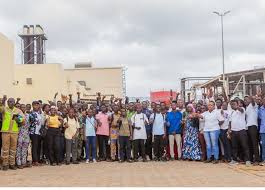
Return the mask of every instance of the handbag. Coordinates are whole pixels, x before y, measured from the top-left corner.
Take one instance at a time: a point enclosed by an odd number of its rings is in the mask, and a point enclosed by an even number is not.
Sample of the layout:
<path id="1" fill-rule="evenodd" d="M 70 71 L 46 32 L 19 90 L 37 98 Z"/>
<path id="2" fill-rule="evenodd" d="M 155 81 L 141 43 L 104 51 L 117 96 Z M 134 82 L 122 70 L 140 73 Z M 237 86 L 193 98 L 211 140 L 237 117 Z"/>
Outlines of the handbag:
<path id="1" fill-rule="evenodd" d="M 49 121 L 50 117 L 48 117 L 47 120 L 46 120 L 44 125 L 42 125 L 39 132 L 40 132 L 40 136 L 42 137 L 46 137 L 48 129 L 47 122 L 48 119 Z"/>

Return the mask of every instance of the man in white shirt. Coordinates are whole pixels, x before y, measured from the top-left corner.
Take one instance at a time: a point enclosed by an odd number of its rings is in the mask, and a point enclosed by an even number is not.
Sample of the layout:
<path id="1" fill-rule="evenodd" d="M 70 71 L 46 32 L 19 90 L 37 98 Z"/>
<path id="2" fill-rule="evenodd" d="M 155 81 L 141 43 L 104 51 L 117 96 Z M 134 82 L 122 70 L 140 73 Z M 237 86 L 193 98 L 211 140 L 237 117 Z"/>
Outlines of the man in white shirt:
<path id="1" fill-rule="evenodd" d="M 142 112 L 142 105 L 139 103 L 137 103 L 136 108 L 136 112 L 131 118 L 131 122 L 133 126 L 133 139 L 134 147 L 133 145 L 134 151 L 134 161 L 138 161 L 138 155 L 139 153 L 142 157 L 143 159 L 143 163 L 147 161 L 145 151 L 145 141 L 147 138 L 146 130 L 145 125 L 149 124 L 147 116 L 143 113 Z"/>
<path id="2" fill-rule="evenodd" d="M 229 125 L 228 135 L 231 139 L 232 143 L 232 150 L 233 160 L 229 163 L 232 164 L 237 164 L 239 145 L 244 153 L 244 155 L 245 159 L 247 167 L 248 166 L 252 165 L 251 164 L 249 157 L 248 137 L 247 135 L 246 128 L 245 114 L 245 110 L 243 107 L 239 107 L 239 104 L 237 100 L 232 100 L 231 102 L 231 106 L 233 110 L 231 114 Z"/>
<path id="3" fill-rule="evenodd" d="M 249 141 L 250 160 L 250 161 L 254 162 L 254 165 L 258 165 L 259 160 L 260 162 L 259 151 L 258 132 L 258 112 L 259 106 L 255 103 L 255 99 L 254 98 L 250 96 L 246 96 L 244 99 L 244 100 L 246 107 L 246 114 L 247 130 Z"/>

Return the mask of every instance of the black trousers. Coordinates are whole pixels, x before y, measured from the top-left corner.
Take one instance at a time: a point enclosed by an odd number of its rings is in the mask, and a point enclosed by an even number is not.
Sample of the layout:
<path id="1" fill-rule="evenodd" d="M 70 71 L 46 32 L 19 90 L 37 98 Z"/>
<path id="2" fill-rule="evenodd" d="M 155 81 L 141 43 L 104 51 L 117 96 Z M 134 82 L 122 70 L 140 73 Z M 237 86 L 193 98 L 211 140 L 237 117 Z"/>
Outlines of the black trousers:
<path id="1" fill-rule="evenodd" d="M 104 160 L 108 158 L 109 154 L 107 153 L 108 151 L 107 149 L 109 137 L 104 135 L 97 135 L 98 142 L 99 148 L 99 159 L 103 159 Z"/>
<path id="2" fill-rule="evenodd" d="M 34 162 L 38 162 L 40 161 L 40 157 L 41 143 L 41 136 L 36 134 L 32 134 L 31 133 L 30 138 L 32 142 L 32 161 Z"/>
<path id="3" fill-rule="evenodd" d="M 60 151 L 59 155 L 60 153 L 59 161 L 62 162 L 64 161 L 65 155 L 65 151 L 66 153 L 65 148 L 65 138 L 61 133 L 60 136 L 60 144 L 59 153 Z"/>
<path id="4" fill-rule="evenodd" d="M 147 138 L 145 144 L 145 154 L 149 156 L 150 159 L 152 159 L 152 134 L 148 134 L 150 135 L 147 135 Z"/>
<path id="5" fill-rule="evenodd" d="M 228 161 L 230 161 L 232 156 L 230 155 L 232 155 L 231 151 L 232 152 L 231 150 L 232 148 L 230 139 L 227 138 L 227 133 L 228 129 L 221 129 L 220 132 L 220 139 L 223 144 L 224 148 L 224 159 Z"/>
<path id="6" fill-rule="evenodd" d="M 156 158 L 162 158 L 164 150 L 164 144 L 165 144 L 164 142 L 163 135 L 154 135 L 154 154 Z"/>
<path id="7" fill-rule="evenodd" d="M 48 147 L 49 159 L 51 164 L 56 163 L 54 162 L 59 163 L 60 161 L 60 150 L 59 152 L 60 146 L 60 130 L 57 128 L 49 128 L 47 132 L 47 139 Z"/>
<path id="8" fill-rule="evenodd" d="M 42 157 L 41 157 L 44 161 L 44 159 L 48 159 L 49 158 L 48 143 L 47 136 L 43 137 L 41 139 L 42 144 L 41 142 L 42 146 Z"/>
<path id="9" fill-rule="evenodd" d="M 242 130 L 240 131 L 232 131 L 231 137 L 232 145 L 233 160 L 238 160 L 238 152 L 240 146 L 241 148 L 241 150 L 244 155 L 244 161 L 250 161 L 249 156 L 248 138 L 247 132 L 246 130 Z"/>
<path id="10" fill-rule="evenodd" d="M 143 159 L 146 159 L 145 150 L 145 140 L 143 139 L 137 139 L 133 141 L 134 155 L 134 159 L 137 159 L 138 158 L 138 154 L 142 156 Z"/>
<path id="11" fill-rule="evenodd" d="M 125 160 L 125 155 L 127 160 L 131 159 L 131 144 L 128 136 L 119 136 L 120 152 L 120 158 L 121 160 Z"/>
<path id="12" fill-rule="evenodd" d="M 247 134 L 248 132 L 248 141 L 249 147 L 250 161 L 258 162 L 260 161 L 259 150 L 259 139 L 257 126 L 253 125 L 255 126 L 249 126 L 248 129 Z"/>

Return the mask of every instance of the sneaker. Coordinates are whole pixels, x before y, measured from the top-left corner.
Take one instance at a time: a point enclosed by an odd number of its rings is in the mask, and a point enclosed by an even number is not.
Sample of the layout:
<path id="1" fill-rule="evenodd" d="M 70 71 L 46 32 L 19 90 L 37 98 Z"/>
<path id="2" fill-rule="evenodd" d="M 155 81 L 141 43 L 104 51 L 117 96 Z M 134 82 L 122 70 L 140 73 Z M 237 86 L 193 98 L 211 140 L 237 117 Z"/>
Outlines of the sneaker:
<path id="1" fill-rule="evenodd" d="M 3 171 L 7 171 L 9 168 L 9 166 L 3 166 L 3 169 L 2 167 Z"/>
<path id="2" fill-rule="evenodd" d="M 97 163 L 96 159 L 93 159 L 93 163 Z"/>
<path id="3" fill-rule="evenodd" d="M 262 162 L 258 164 L 261 166 L 265 166 L 265 161 Z"/>
<path id="4" fill-rule="evenodd" d="M 89 163 L 89 159 L 87 159 L 86 161 L 87 165 Z"/>
<path id="5" fill-rule="evenodd" d="M 79 162 L 77 161 L 73 161 L 73 164 L 79 164 Z"/>
<path id="6" fill-rule="evenodd" d="M 228 164 L 231 165 L 238 165 L 238 162 L 233 160 Z"/>
<path id="7" fill-rule="evenodd" d="M 18 169 L 17 168 L 15 165 L 11 165 L 10 164 L 9 169 L 14 170 Z"/>
<path id="8" fill-rule="evenodd" d="M 127 160 L 128 163 L 132 163 L 134 161 L 130 159 Z"/>
<path id="9" fill-rule="evenodd" d="M 24 166 L 20 165 L 16 167 L 19 169 L 23 169 L 23 167 Z"/>
<path id="10" fill-rule="evenodd" d="M 170 159 L 170 161 L 174 161 L 175 160 L 172 156 Z"/>
<path id="11" fill-rule="evenodd" d="M 150 161 L 151 160 L 149 156 L 147 154 L 146 159 L 148 161 Z"/>
<path id="12" fill-rule="evenodd" d="M 252 165 L 250 161 L 246 161 L 245 165 L 246 163 L 246 166 L 252 166 Z"/>

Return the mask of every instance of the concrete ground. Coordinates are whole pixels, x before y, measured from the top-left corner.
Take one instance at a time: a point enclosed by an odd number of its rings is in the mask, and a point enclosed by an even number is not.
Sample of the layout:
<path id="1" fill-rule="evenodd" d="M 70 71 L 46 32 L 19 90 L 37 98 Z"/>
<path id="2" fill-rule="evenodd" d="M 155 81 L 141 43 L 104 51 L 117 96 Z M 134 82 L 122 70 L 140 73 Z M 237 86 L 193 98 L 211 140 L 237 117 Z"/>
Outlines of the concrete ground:
<path id="1" fill-rule="evenodd" d="M 99 186 L 97 187 L 106 186 L 160 186 L 216 186 L 220 187 L 227 186 L 258 186 L 265 187 L 265 167 L 259 166 L 247 167 L 243 165 L 232 167 L 226 164 L 206 164 L 198 162 L 178 161 L 172 161 L 170 162 L 152 162 L 144 163 L 140 162 L 136 163 L 112 163 L 104 162 L 87 164 L 83 163 L 78 165 L 62 166 L 45 166 L 29 168 L 13 171 L 0 171 L 0 186 L 58 186 L 62 187 L 69 186 Z"/>

